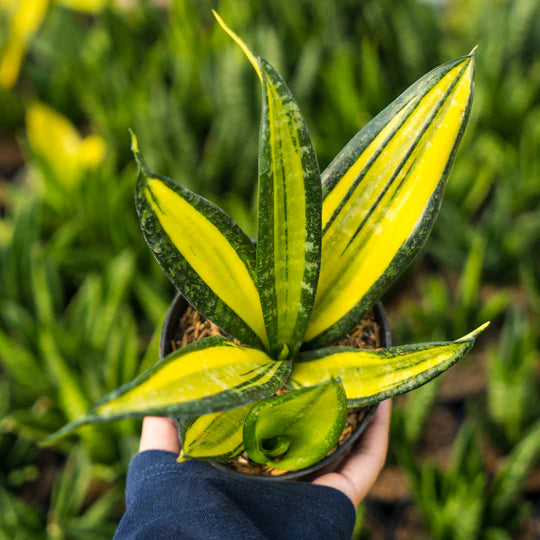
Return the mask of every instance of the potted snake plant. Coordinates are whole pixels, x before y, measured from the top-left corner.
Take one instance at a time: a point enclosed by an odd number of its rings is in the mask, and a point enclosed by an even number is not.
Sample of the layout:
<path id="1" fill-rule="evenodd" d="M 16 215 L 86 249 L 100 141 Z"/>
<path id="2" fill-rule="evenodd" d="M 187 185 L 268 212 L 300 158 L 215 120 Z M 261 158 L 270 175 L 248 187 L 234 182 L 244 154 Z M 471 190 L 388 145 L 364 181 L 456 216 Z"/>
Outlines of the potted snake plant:
<path id="1" fill-rule="evenodd" d="M 449 171 L 469 115 L 473 91 L 474 53 L 444 64 L 421 78 L 371 121 L 344 148 L 321 176 L 310 138 L 296 101 L 275 68 L 256 54 L 215 14 L 219 23 L 246 55 L 262 85 L 262 114 L 259 150 L 258 231 L 256 245 L 222 209 L 168 178 L 152 173 L 144 161 L 134 133 L 131 146 L 139 169 L 135 198 L 141 229 L 150 248 L 165 273 L 182 294 L 171 309 L 178 321 L 178 303 L 187 302 L 223 334 L 206 337 L 171 352 L 140 376 L 101 399 L 85 416 L 50 436 L 49 442 L 84 424 L 152 414 L 177 418 L 184 449 L 181 457 L 229 462 L 245 452 L 250 461 L 284 473 L 284 479 L 323 465 L 341 438 L 350 412 L 416 388 L 444 372 L 468 352 L 487 323 L 456 341 L 415 344 L 371 350 L 335 345 L 355 327 L 420 250 L 430 232 L 439 209 Z M 361 432 L 370 415 L 356 429 Z"/>

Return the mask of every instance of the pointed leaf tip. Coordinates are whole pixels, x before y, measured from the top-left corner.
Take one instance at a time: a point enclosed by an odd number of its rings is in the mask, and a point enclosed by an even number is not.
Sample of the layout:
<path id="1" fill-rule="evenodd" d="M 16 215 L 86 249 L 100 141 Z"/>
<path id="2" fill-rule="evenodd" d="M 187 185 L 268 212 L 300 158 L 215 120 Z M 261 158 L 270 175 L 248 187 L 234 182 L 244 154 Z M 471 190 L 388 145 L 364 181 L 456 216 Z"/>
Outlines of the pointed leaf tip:
<path id="1" fill-rule="evenodd" d="M 478 48 L 478 45 L 475 45 L 473 49 L 471 51 L 468 56 L 470 56 L 474 57 Z"/>
<path id="2" fill-rule="evenodd" d="M 288 357 L 290 353 L 290 350 L 287 344 L 283 344 L 281 351 L 279 354 L 277 359 L 280 360 L 286 360 Z"/>
<path id="3" fill-rule="evenodd" d="M 233 39 L 242 50 L 252 65 L 256 72 L 262 84 L 263 81 L 263 75 L 260 63 L 259 57 L 253 53 L 253 52 L 233 30 L 227 25 L 216 11 L 212 9 L 212 12 L 215 18 L 224 31 Z"/>
<path id="4" fill-rule="evenodd" d="M 468 334 L 457 340 L 457 342 L 469 341 L 470 340 L 475 340 L 479 334 L 480 334 L 490 325 L 490 321 L 487 321 L 476 329 L 471 332 Z"/>
<path id="5" fill-rule="evenodd" d="M 401 273 L 423 246 L 433 226 L 455 154 L 469 115 L 473 90 L 474 57 L 464 56 L 441 65 L 422 77 L 360 131 L 346 146 L 323 173 L 323 228 L 321 270 L 317 286 L 316 297 L 307 331 L 304 337 L 305 348 L 313 349 L 327 346 L 346 334 Z"/>
<path id="6" fill-rule="evenodd" d="M 475 342 L 475 337 L 490 323 L 485 323 L 473 332 L 454 342 L 421 343 L 394 347 L 377 351 L 353 349 L 346 347 L 329 347 L 303 353 L 294 364 L 290 378 L 298 387 L 314 387 L 332 377 L 342 377 L 349 407 L 363 407 L 412 390 L 430 381 L 450 368 L 470 351 Z"/>
<path id="7" fill-rule="evenodd" d="M 139 152 L 139 148 L 138 141 L 137 137 L 134 132 L 131 128 L 128 128 L 131 138 L 131 149 L 134 154 L 140 153 Z"/>
<path id="8" fill-rule="evenodd" d="M 129 132 L 131 136 L 131 149 L 138 168 L 139 177 L 139 181 L 146 182 L 147 178 L 153 176 L 141 153 L 139 146 L 138 139 L 136 135 L 132 129 L 128 128 Z"/>

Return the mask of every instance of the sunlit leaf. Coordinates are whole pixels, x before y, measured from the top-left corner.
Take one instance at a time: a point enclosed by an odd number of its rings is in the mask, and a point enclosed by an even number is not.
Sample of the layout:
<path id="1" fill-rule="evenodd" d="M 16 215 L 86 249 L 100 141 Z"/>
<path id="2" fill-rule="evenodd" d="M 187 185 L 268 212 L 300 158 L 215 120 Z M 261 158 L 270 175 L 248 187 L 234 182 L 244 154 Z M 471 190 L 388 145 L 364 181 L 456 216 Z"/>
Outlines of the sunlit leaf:
<path id="1" fill-rule="evenodd" d="M 147 415 L 192 416 L 231 409 L 270 396 L 282 386 L 290 370 L 290 362 L 273 360 L 260 350 L 238 346 L 220 336 L 214 336 L 189 345 L 171 354 L 129 383 L 112 392 L 95 405 L 86 415 L 61 429 L 44 442 L 49 443 L 79 426 L 89 423 L 131 417 L 142 417 Z"/>
<path id="2" fill-rule="evenodd" d="M 375 351 L 354 349 L 350 347 L 331 347 L 305 353 L 294 364 L 290 379 L 293 384 L 301 386 L 313 386 L 333 378 L 341 378 L 347 397 L 348 406 L 366 406 L 409 391 L 428 382 L 448 369 L 469 352 L 475 342 L 477 336 L 490 324 L 486 323 L 476 330 L 454 342 L 425 343 L 400 346 Z"/>
<path id="3" fill-rule="evenodd" d="M 226 213 L 210 202 L 167 178 L 155 175 L 147 167 L 140 153 L 137 140 L 133 134 L 132 147 L 139 166 L 139 178 L 136 189 L 136 204 L 140 225 L 150 249 L 171 281 L 194 307 L 226 331 L 246 344 L 259 345 L 267 343 L 260 299 L 254 280 L 255 249 L 251 241 Z"/>
<path id="4" fill-rule="evenodd" d="M 7 15 L 8 23 L 8 30 L 7 43 L 4 49 L 0 51 L 0 86 L 10 88 L 16 82 L 27 46 L 29 40 L 39 27 L 47 11 L 50 0 L 3 0 L 0 4 L 0 10 L 4 11 Z"/>
<path id="5" fill-rule="evenodd" d="M 243 428 L 245 418 L 252 406 L 251 402 L 246 406 L 226 411 L 209 414 L 194 418 L 183 418 L 178 421 L 178 428 L 182 446 L 181 456 L 201 459 L 210 459 L 218 461 L 225 461 L 231 459 L 241 453 L 244 449 L 243 438 Z"/>
<path id="6" fill-rule="evenodd" d="M 473 88 L 474 58 L 472 54 L 443 65 L 424 76 L 370 122 L 354 137 L 323 173 L 323 229 L 321 270 L 316 298 L 310 322 L 304 338 L 310 348 L 328 345 L 349 331 L 418 253 L 428 236 L 438 213 L 449 171 L 470 112 Z"/>
<path id="7" fill-rule="evenodd" d="M 319 271 L 321 232 L 321 183 L 317 161 L 308 132 L 297 104 L 281 77 L 269 63 L 251 51 L 235 33 L 227 27 L 221 18 L 214 12 L 216 19 L 244 52 L 256 71 L 262 86 L 262 118 L 259 149 L 259 190 L 257 252 L 257 278 L 271 353 L 277 358 L 293 357 L 300 344 L 308 322 L 315 295 Z"/>
<path id="8" fill-rule="evenodd" d="M 33 102 L 28 107 L 26 115 L 26 123 L 28 140 L 32 151 L 46 168 L 45 174 L 52 173 L 55 181 L 68 188 L 76 187 L 80 182 L 85 171 L 97 167 L 103 160 L 105 153 L 105 141 L 100 137 L 94 134 L 83 139 L 69 119 L 65 117 L 47 105 L 37 102 Z"/>

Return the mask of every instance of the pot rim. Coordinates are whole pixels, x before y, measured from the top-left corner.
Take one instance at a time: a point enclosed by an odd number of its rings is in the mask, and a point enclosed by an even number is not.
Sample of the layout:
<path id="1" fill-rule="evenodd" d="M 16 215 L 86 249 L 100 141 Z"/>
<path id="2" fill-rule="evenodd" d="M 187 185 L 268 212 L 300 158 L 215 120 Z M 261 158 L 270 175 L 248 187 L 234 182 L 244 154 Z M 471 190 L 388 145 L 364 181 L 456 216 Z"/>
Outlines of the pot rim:
<path id="1" fill-rule="evenodd" d="M 277 476 L 267 476 L 243 473 L 220 462 L 205 460 L 215 468 L 243 478 L 251 477 L 268 481 L 307 480 L 335 469 L 335 462 L 343 459 L 356 441 L 361 435 L 373 417 L 378 406 L 377 404 L 366 407 L 367 411 L 364 417 L 350 438 L 333 453 L 309 467 L 297 471 L 293 471 Z M 189 304 L 179 291 L 172 302 L 164 320 L 161 333 L 159 355 L 162 360 L 170 351 L 170 344 L 177 329 L 177 324 L 181 314 L 186 310 Z M 382 346 L 387 348 L 392 346 L 392 339 L 390 329 L 382 303 L 378 301 L 373 307 L 375 318 L 381 329 Z"/>

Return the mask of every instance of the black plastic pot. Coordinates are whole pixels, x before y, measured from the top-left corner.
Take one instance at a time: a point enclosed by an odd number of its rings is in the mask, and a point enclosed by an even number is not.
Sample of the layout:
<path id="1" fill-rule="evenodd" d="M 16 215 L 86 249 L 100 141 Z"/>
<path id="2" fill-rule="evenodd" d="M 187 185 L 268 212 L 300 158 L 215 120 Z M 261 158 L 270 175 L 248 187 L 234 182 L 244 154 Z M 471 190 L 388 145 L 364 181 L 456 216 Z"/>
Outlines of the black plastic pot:
<path id="1" fill-rule="evenodd" d="M 366 428 L 373 416 L 377 406 L 369 406 L 367 413 L 351 437 L 340 447 L 334 453 L 315 464 L 307 468 L 297 471 L 292 471 L 279 476 L 257 476 L 257 478 L 271 481 L 296 480 L 310 480 L 316 476 L 335 470 L 339 464 L 348 454 L 355 442 Z M 173 351 L 171 344 L 174 340 L 178 331 L 178 322 L 186 310 L 189 304 L 179 292 L 174 299 L 167 314 L 162 328 L 160 344 L 160 358 L 163 358 Z M 381 342 L 383 347 L 390 347 L 392 343 L 390 330 L 382 304 L 378 301 L 374 307 L 375 318 L 381 329 Z M 216 468 L 242 477 L 253 476 L 241 472 L 223 463 L 210 461 L 208 462 Z"/>

